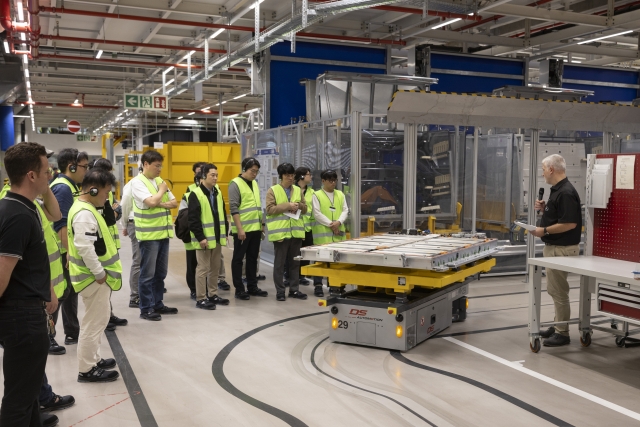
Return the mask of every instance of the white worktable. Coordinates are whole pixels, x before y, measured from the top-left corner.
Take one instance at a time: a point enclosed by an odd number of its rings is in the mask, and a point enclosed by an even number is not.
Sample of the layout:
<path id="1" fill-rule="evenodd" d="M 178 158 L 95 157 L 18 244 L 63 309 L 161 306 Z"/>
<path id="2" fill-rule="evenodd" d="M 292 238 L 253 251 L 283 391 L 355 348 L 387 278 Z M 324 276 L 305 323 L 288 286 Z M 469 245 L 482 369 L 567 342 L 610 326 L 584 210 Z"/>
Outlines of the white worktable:
<path id="1" fill-rule="evenodd" d="M 581 342 L 585 347 L 590 344 L 591 328 L 590 322 L 591 312 L 591 295 L 595 290 L 595 283 L 597 279 L 631 284 L 640 286 L 640 281 L 633 280 L 633 272 L 637 263 L 594 256 L 578 256 L 574 257 L 554 257 L 528 258 L 530 279 L 529 284 L 529 330 L 531 351 L 538 352 L 540 348 L 540 311 L 542 272 L 542 267 L 559 270 L 581 275 L 580 286 L 579 315 L 578 321 L 571 321 L 567 323 L 578 323 L 581 334 Z"/>

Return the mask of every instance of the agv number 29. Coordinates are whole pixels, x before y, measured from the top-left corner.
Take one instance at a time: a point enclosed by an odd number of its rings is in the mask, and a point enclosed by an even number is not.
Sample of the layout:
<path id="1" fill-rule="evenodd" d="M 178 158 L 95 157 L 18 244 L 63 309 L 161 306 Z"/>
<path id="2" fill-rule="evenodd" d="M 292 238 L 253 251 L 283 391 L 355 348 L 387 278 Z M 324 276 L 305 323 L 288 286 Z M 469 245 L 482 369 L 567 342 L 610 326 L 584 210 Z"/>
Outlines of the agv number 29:
<path id="1" fill-rule="evenodd" d="M 338 323 L 338 328 L 343 329 L 348 329 L 349 323 L 348 325 L 348 321 L 339 320 Z"/>

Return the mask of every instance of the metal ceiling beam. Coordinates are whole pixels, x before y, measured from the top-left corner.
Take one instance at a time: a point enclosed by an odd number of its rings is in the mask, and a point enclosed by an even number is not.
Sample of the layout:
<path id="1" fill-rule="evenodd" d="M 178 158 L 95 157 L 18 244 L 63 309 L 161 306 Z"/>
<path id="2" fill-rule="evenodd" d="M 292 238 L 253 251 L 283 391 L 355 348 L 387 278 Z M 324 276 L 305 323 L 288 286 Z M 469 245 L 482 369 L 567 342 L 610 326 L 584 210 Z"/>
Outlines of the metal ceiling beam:
<path id="1" fill-rule="evenodd" d="M 540 19 L 548 21 L 555 21 L 588 26 L 603 27 L 607 27 L 607 19 L 605 16 L 591 15 L 565 11 L 559 10 L 522 6 L 507 4 L 503 4 L 495 7 L 487 6 L 490 12 L 508 16 L 515 16 L 519 17 Z"/>

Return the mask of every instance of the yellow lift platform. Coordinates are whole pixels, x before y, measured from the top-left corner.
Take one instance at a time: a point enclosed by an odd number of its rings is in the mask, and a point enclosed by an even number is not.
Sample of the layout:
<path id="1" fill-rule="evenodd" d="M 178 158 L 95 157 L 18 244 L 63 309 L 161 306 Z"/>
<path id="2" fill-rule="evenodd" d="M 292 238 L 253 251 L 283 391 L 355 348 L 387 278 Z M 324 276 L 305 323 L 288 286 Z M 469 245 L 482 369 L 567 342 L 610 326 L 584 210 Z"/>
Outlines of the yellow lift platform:
<path id="1" fill-rule="evenodd" d="M 492 255 L 498 251 L 497 240 L 487 238 L 481 234 L 458 233 L 448 236 L 434 234 L 426 235 L 409 235 L 387 234 L 302 248 L 300 259 L 316 263 L 302 267 L 302 275 L 326 277 L 330 291 L 328 298 L 319 300 L 319 305 L 331 307 L 330 337 L 332 341 L 406 351 L 450 326 L 454 322 L 466 320 L 467 298 L 469 283 L 481 273 L 488 273 L 496 263 Z M 356 285 L 354 290 L 346 291 L 346 285 Z"/>

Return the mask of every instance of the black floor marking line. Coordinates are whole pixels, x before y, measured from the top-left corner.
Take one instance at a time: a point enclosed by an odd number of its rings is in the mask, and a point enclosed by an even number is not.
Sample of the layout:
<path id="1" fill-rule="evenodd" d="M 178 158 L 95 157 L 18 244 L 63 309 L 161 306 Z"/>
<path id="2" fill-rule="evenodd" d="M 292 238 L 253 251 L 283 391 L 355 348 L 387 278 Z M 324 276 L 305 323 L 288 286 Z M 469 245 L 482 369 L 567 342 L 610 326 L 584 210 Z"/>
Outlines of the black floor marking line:
<path id="1" fill-rule="evenodd" d="M 339 379 L 333 376 L 328 374 L 318 367 L 315 361 L 315 355 L 317 348 L 329 337 L 326 337 L 317 344 L 314 348 L 311 354 L 311 362 L 313 366 L 317 371 L 330 378 L 334 380 L 349 386 L 357 389 L 363 391 L 385 398 L 397 404 L 403 408 L 407 410 L 417 417 L 424 421 L 428 424 L 433 427 L 437 427 L 437 426 L 407 406 L 396 400 L 386 395 L 363 388 Z"/>
<path id="2" fill-rule="evenodd" d="M 141 427 L 159 427 L 150 408 L 144 394 L 132 369 L 127 357 L 115 331 L 104 331 L 117 363 L 118 368 L 126 387 L 139 420 Z"/>
<path id="3" fill-rule="evenodd" d="M 290 321 L 318 315 L 327 314 L 328 312 L 324 312 L 314 313 L 287 318 L 270 323 L 254 329 L 238 337 L 225 346 L 216 356 L 212 365 L 212 371 L 214 378 L 219 385 L 226 391 L 237 398 L 281 420 L 291 426 L 296 427 L 309 427 L 304 422 L 292 415 L 258 400 L 244 393 L 238 389 L 229 381 L 224 373 L 224 363 L 236 346 L 257 333 L 274 326 Z"/>
<path id="4" fill-rule="evenodd" d="M 530 292 L 528 291 L 523 291 L 521 292 L 507 293 L 495 294 L 485 295 L 471 296 L 467 296 L 467 299 L 486 298 L 514 295 L 524 294 L 528 294 Z M 577 286 L 579 287 L 571 287 L 568 289 L 578 289 L 581 287 Z M 542 290 L 542 292 L 546 292 L 546 288 L 545 290 Z"/>
<path id="5" fill-rule="evenodd" d="M 568 427 L 574 426 L 517 398 L 479 381 L 454 373 L 442 370 L 418 363 L 406 358 L 399 351 L 390 351 L 391 355 L 396 359 L 401 362 L 414 367 L 456 379 L 481 389 L 525 410 L 532 414 L 537 416 L 557 426 Z"/>

